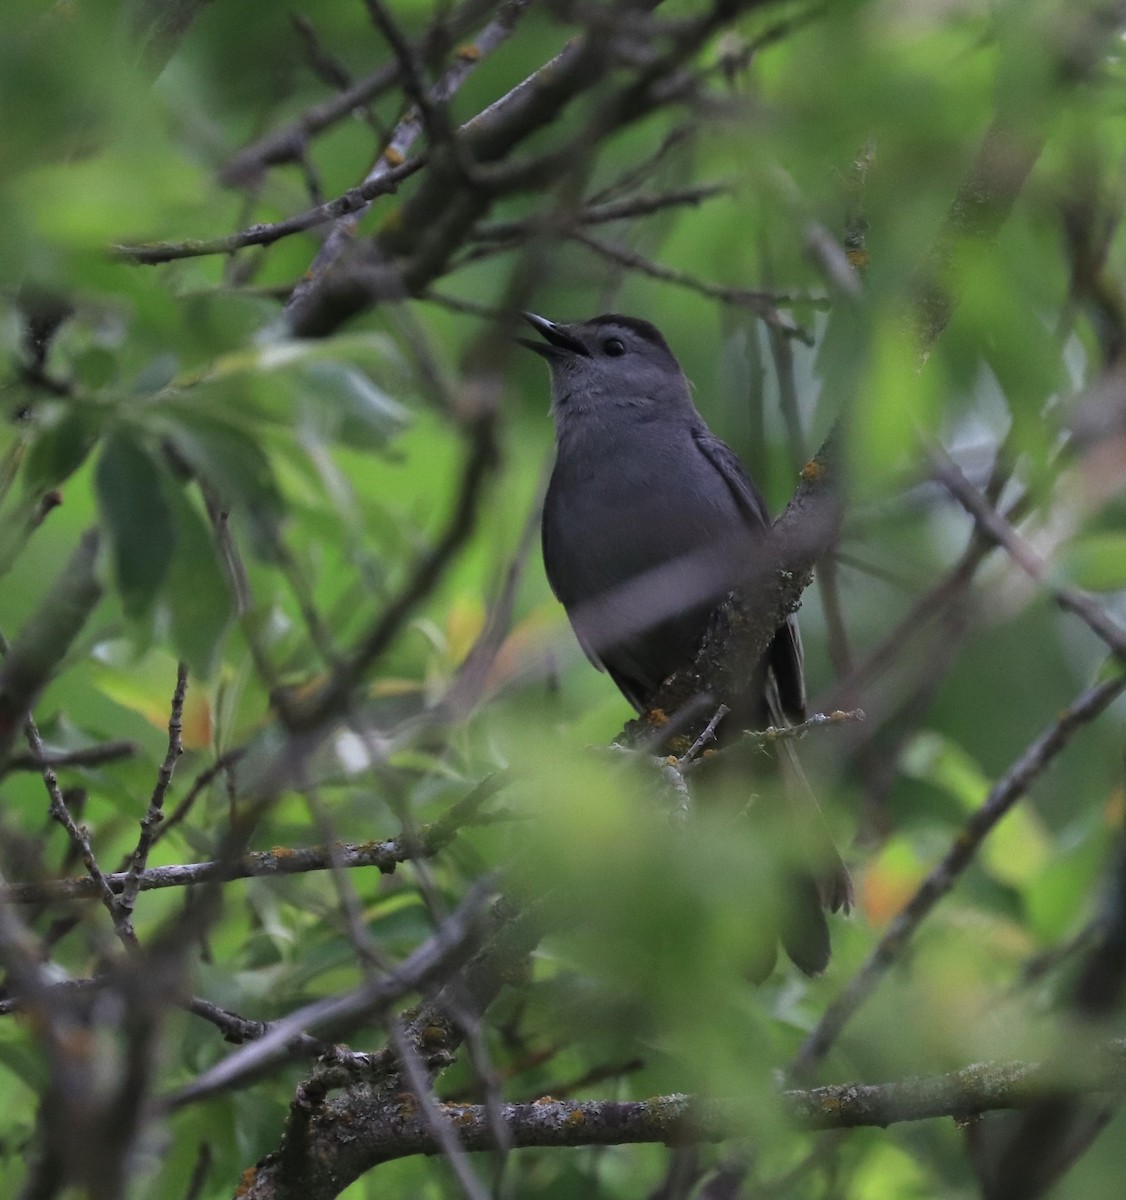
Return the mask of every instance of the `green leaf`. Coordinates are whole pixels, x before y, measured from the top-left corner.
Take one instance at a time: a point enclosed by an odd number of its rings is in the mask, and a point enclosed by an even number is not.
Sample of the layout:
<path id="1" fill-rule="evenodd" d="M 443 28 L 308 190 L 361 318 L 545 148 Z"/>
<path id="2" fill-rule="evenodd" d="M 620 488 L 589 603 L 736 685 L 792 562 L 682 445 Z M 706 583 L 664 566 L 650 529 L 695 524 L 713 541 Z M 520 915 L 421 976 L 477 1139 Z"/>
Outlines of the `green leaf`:
<path id="1" fill-rule="evenodd" d="M 143 446 L 126 431 L 117 431 L 107 441 L 96 468 L 95 484 L 101 516 L 112 542 L 116 580 L 126 614 L 135 617 L 143 615 L 149 608 L 167 572 L 173 557 L 176 532 L 169 504 L 162 487 L 159 469 Z"/>
<path id="2" fill-rule="evenodd" d="M 1065 559 L 1067 575 L 1080 586 L 1093 591 L 1113 591 L 1126 588 L 1126 533 L 1113 532 L 1090 533 L 1076 539 L 1069 548 Z"/>
<path id="3" fill-rule="evenodd" d="M 68 478 L 85 460 L 96 443 L 100 430 L 97 414 L 87 407 L 71 405 L 58 421 L 44 428 L 36 437 L 27 456 L 24 472 L 24 484 L 28 491 L 39 493 L 54 487 Z"/>
<path id="4" fill-rule="evenodd" d="M 180 413 L 171 409 L 163 415 L 167 418 L 166 432 L 175 449 L 192 468 L 199 480 L 214 490 L 221 504 L 240 513 L 247 519 L 254 537 L 254 549 L 258 556 L 269 559 L 278 536 L 277 529 L 285 508 L 269 459 L 259 443 L 248 434 L 231 424 L 199 416 L 191 412 Z"/>
<path id="5" fill-rule="evenodd" d="M 359 449 L 380 450 L 409 423 L 409 417 L 406 409 L 380 388 L 361 370 L 340 360 L 307 363 L 295 381 L 300 393 L 300 404 L 305 417 L 322 435 Z"/>
<path id="6" fill-rule="evenodd" d="M 204 679 L 210 678 L 218 664 L 222 640 L 233 617 L 233 599 L 228 582 L 217 557 L 214 540 L 204 520 L 182 490 L 171 485 L 168 489 L 176 527 L 176 551 L 163 593 L 171 615 L 171 636 L 176 655 L 187 663 L 194 676 Z"/>
<path id="7" fill-rule="evenodd" d="M 263 341 L 221 356 L 213 362 L 206 376 L 211 380 L 248 375 L 255 376 L 292 369 L 316 363 L 350 363 L 368 372 L 389 370 L 401 372 L 400 356 L 393 342 L 384 335 L 371 332 L 341 333 L 330 340 L 298 339 Z"/>
<path id="8" fill-rule="evenodd" d="M 117 377 L 118 366 L 117 355 L 103 346 L 93 345 L 78 353 L 73 360 L 73 370 L 78 381 L 87 389 L 105 388 Z"/>
<path id="9" fill-rule="evenodd" d="M 995 829 L 983 847 L 982 859 L 997 878 L 1014 886 L 1024 885 L 1038 875 L 1051 860 L 1053 849 L 1052 841 L 1036 813 L 1028 806 L 1016 806 Z"/>
<path id="10" fill-rule="evenodd" d="M 179 368 L 177 357 L 170 353 L 163 353 L 156 356 L 144 364 L 134 380 L 131 389 L 135 395 L 149 395 L 160 391 L 173 381 Z"/>
<path id="11" fill-rule="evenodd" d="M 913 738 L 904 751 L 900 765 L 904 774 L 927 782 L 944 791 L 955 799 L 969 812 L 980 805 L 989 791 L 990 781 L 970 754 L 957 743 L 935 731 L 922 731 Z"/>

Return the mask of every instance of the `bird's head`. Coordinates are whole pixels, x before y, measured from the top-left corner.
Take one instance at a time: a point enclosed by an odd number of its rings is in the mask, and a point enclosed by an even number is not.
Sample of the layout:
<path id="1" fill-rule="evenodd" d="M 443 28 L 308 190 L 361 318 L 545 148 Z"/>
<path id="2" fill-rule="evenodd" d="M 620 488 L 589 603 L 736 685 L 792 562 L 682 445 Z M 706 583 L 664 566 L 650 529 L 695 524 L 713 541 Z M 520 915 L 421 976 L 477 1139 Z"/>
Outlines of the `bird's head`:
<path id="1" fill-rule="evenodd" d="M 647 321 L 614 313 L 571 324 L 558 323 L 528 312 L 523 317 L 544 340 L 517 339 L 547 360 L 551 371 L 553 411 L 558 421 L 572 414 L 606 412 L 624 408 L 644 408 L 656 411 L 694 413 L 689 386 L 677 360 L 660 332 Z"/>

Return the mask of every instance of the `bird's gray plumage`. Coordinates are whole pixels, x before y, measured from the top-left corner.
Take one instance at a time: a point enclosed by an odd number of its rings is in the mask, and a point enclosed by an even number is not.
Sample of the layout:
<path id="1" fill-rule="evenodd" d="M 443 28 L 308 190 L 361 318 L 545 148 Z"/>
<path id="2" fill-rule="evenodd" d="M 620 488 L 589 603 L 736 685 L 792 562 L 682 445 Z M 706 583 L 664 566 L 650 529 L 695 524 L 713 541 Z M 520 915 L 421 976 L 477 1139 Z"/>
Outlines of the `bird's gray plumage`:
<path id="1" fill-rule="evenodd" d="M 770 519 L 765 502 L 733 451 L 711 432 L 693 403 L 690 386 L 666 341 L 652 324 L 616 313 L 569 325 L 525 314 L 543 340 L 519 339 L 549 361 L 557 457 L 545 501 L 542 524 L 544 563 L 552 589 L 565 608 L 582 647 L 595 665 L 606 670 L 639 713 L 669 675 L 692 661 L 715 607 L 748 576 Z M 798 821 L 818 833 L 798 840 L 819 842 L 816 851 L 831 860 L 815 884 L 807 868 L 797 869 L 789 931 L 783 918 L 778 932 L 791 957 L 808 972 L 823 969 L 828 959 L 828 936 L 820 901 L 835 909 L 849 902 L 848 878 L 809 795 L 815 819 Z M 781 625 L 749 689 L 741 726 L 805 717 L 803 655 L 795 619 Z"/>
<path id="2" fill-rule="evenodd" d="M 756 545 L 770 523 L 766 505 L 735 454 L 711 432 L 693 403 L 688 382 L 660 333 L 646 321 L 610 314 L 569 326 L 529 318 L 546 342 L 524 342 L 547 358 L 552 371 L 552 408 L 557 434 L 556 463 L 545 502 L 542 530 L 545 567 L 554 592 L 566 608 L 581 644 L 594 663 L 608 672 L 638 712 L 672 672 L 690 662 L 716 604 L 741 581 L 753 563 Z M 781 628 L 768 653 L 784 714 L 802 720 L 805 704 L 800 636 L 792 619 Z M 615 341 L 625 349 L 620 355 L 609 355 L 604 348 Z"/>

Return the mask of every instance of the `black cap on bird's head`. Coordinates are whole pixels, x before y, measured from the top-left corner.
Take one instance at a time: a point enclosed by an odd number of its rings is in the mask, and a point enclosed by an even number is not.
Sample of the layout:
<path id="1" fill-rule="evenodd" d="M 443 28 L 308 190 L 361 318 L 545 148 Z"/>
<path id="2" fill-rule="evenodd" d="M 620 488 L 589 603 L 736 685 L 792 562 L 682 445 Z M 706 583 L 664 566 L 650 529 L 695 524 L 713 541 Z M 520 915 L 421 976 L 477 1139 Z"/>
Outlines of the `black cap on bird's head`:
<path id="1" fill-rule="evenodd" d="M 574 404 L 604 406 L 607 401 L 636 404 L 645 402 L 664 403 L 681 399 L 691 404 L 687 382 L 677 361 L 661 333 L 648 321 L 618 314 L 607 314 L 571 324 L 556 323 L 536 314 L 524 313 L 523 318 L 544 340 L 521 338 L 516 340 L 546 359 L 552 372 L 553 397 L 557 410 Z"/>

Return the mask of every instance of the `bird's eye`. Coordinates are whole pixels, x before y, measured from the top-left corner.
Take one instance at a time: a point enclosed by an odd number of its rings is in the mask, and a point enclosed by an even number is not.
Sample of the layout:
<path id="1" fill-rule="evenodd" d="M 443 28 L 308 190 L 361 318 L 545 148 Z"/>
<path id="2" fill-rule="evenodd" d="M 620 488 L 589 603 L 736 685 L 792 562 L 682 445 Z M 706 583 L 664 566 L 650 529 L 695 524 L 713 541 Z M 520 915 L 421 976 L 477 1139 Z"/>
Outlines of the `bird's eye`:
<path id="1" fill-rule="evenodd" d="M 603 344 L 603 350 L 608 356 L 615 357 L 621 356 L 626 352 L 626 348 L 623 342 L 617 338 L 609 338 Z"/>

